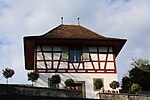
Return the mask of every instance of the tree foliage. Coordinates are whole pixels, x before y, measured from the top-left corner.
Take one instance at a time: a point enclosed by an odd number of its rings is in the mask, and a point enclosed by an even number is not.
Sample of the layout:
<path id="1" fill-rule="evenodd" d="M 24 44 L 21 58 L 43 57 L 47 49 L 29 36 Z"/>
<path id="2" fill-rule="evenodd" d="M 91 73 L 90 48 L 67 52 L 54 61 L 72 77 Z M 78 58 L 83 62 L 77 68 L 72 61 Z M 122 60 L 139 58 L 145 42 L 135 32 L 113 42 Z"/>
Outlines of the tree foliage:
<path id="1" fill-rule="evenodd" d="M 8 84 L 8 78 L 11 78 L 14 74 L 15 73 L 13 69 L 9 68 L 5 68 L 4 70 L 3 68 L 3 75 L 6 79 L 6 83 Z"/>
<path id="2" fill-rule="evenodd" d="M 142 90 L 149 91 L 150 91 L 150 84 L 149 86 L 150 82 L 150 64 L 148 60 L 146 59 L 136 59 L 130 64 L 134 67 L 129 71 L 130 80 L 131 78 L 131 83 L 135 83 L 139 84 L 142 88 Z"/>
<path id="3" fill-rule="evenodd" d="M 113 81 L 109 84 L 112 89 L 115 89 L 119 87 L 119 82 L 117 81 Z"/>
<path id="4" fill-rule="evenodd" d="M 94 82 L 94 87 L 95 85 L 96 89 L 101 89 L 103 87 L 103 83 L 101 79 L 96 79 Z"/>
<path id="5" fill-rule="evenodd" d="M 53 75 L 52 78 L 52 84 L 56 84 L 60 83 L 61 79 L 59 75 Z"/>
<path id="6" fill-rule="evenodd" d="M 75 83 L 73 79 L 68 79 L 64 82 L 66 86 L 75 86 Z"/>
<path id="7" fill-rule="evenodd" d="M 133 66 L 135 68 L 136 67 L 145 72 L 150 72 L 150 63 L 147 59 L 143 59 L 139 58 L 141 59 L 133 59 L 133 63 L 132 61 L 131 66 Z"/>
<path id="8" fill-rule="evenodd" d="M 129 89 L 131 86 L 132 85 L 129 77 L 128 76 L 124 76 L 122 79 L 122 87 L 121 85 L 122 90 L 126 91 L 127 93 L 129 90 Z"/>
<path id="9" fill-rule="evenodd" d="M 27 80 L 32 82 L 32 86 L 33 86 L 33 82 L 36 82 L 39 77 L 39 74 L 35 72 L 31 72 L 27 74 L 28 78 L 29 79 Z"/>
<path id="10" fill-rule="evenodd" d="M 15 73 L 13 69 L 8 68 L 4 68 L 6 69 L 3 69 L 3 75 L 7 80 L 7 78 L 11 78 L 14 74 Z"/>
<path id="11" fill-rule="evenodd" d="M 122 81 L 122 87 L 124 88 L 122 88 L 124 91 L 126 86 L 129 90 L 129 88 L 128 86 L 130 85 L 131 87 L 131 84 L 136 83 L 140 85 L 142 90 L 146 91 L 150 91 L 150 84 L 149 86 L 150 82 L 150 64 L 148 60 L 146 59 L 133 59 L 133 62 L 131 64 L 132 68 L 129 72 L 129 80 L 126 80 L 126 84 L 123 78 Z"/>
<path id="12" fill-rule="evenodd" d="M 139 84 L 137 84 L 133 83 L 130 89 L 132 93 L 138 92 L 140 89 L 140 88 Z"/>

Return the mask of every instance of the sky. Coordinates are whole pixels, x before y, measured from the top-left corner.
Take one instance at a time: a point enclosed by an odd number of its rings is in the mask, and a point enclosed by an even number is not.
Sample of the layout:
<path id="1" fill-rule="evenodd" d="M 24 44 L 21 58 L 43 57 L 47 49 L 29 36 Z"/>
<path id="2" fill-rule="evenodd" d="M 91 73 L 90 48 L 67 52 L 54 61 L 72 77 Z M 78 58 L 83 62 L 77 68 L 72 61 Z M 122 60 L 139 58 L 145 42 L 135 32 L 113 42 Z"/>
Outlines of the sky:
<path id="1" fill-rule="evenodd" d="M 24 84 L 29 83 L 27 79 L 27 72 L 29 72 L 25 70 L 24 59 L 24 55 L 23 36 L 30 36 L 41 35 L 56 27 L 61 24 L 61 17 L 65 18 L 64 19 L 64 24 L 77 24 L 77 18 L 80 17 L 80 25 L 81 25 L 95 32 L 104 36 L 109 37 L 128 39 L 126 43 L 117 57 L 117 68 L 119 81 L 121 81 L 121 78 L 126 75 L 131 68 L 130 64 L 134 58 L 142 58 L 150 60 L 150 54 L 149 56 L 150 48 L 149 44 L 150 38 L 150 0 L 0 0 L 0 83 L 5 83 L 5 78 L 1 78 L 2 76 L 2 70 L 7 67 L 14 69 L 15 73 L 13 77 L 9 79 L 9 83 Z"/>

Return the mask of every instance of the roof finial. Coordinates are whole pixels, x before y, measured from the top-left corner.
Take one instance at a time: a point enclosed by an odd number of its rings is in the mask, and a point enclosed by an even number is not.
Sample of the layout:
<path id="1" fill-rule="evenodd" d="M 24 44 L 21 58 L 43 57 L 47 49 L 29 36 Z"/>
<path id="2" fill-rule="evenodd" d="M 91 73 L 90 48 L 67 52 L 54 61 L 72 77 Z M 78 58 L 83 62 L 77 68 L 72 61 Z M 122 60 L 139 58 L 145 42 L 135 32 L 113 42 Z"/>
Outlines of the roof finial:
<path id="1" fill-rule="evenodd" d="M 63 17 L 61 17 L 61 22 L 63 26 Z"/>
<path id="2" fill-rule="evenodd" d="M 77 18 L 78 22 L 78 25 L 80 25 L 80 21 L 78 20 L 81 18 Z"/>

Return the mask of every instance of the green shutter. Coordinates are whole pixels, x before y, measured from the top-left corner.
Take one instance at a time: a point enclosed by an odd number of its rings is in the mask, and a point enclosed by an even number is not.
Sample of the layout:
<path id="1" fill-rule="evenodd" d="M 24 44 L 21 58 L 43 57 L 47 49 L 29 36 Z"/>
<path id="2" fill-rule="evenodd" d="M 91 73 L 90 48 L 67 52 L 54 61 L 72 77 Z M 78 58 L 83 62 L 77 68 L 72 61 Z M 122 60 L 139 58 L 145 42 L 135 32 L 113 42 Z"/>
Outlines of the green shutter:
<path id="1" fill-rule="evenodd" d="M 62 47 L 62 61 L 68 61 L 68 47 Z"/>
<path id="2" fill-rule="evenodd" d="M 85 61 L 90 60 L 89 53 L 89 48 L 87 47 L 83 47 L 83 60 L 87 60 Z"/>

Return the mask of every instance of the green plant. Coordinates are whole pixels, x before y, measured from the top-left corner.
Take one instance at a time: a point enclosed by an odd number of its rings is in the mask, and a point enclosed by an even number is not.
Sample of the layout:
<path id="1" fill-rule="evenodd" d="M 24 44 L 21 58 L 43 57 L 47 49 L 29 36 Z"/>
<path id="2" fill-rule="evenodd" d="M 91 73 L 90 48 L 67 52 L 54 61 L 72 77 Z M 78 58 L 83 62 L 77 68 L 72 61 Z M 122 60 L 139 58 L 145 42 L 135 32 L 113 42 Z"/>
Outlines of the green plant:
<path id="1" fill-rule="evenodd" d="M 130 89 L 131 93 L 134 93 L 139 91 L 140 89 L 140 85 L 138 84 L 133 83 Z"/>
<path id="2" fill-rule="evenodd" d="M 122 79 L 122 83 L 121 87 L 123 92 L 129 92 L 129 89 L 131 86 L 132 85 L 131 80 L 128 76 L 124 76 Z"/>
<path id="3" fill-rule="evenodd" d="M 115 89 L 119 87 L 119 82 L 117 81 L 113 81 L 109 84 L 112 89 Z"/>
<path id="4" fill-rule="evenodd" d="M 150 91 L 150 79 L 149 81 L 150 77 L 150 62 L 146 59 L 133 59 L 133 62 L 131 64 L 132 69 L 129 71 L 129 76 L 132 84 L 133 83 L 139 84 L 143 91 Z"/>
<path id="5" fill-rule="evenodd" d="M 8 68 L 4 68 L 6 69 L 3 69 L 3 77 L 7 78 L 6 79 L 6 83 L 8 84 L 8 78 L 11 78 L 14 74 L 15 73 L 13 69 Z"/>
<path id="6" fill-rule="evenodd" d="M 150 91 L 150 80 L 147 79 L 150 79 L 150 61 L 146 59 L 140 58 L 136 59 L 138 58 L 136 58 L 132 60 L 131 65 L 131 70 L 128 71 L 128 76 L 123 77 L 122 80 L 122 91 L 126 91 L 131 92 L 131 87 L 133 83 L 139 84 L 143 92 L 144 91 Z"/>
<path id="7" fill-rule="evenodd" d="M 66 86 L 74 86 L 75 84 L 74 80 L 72 79 L 68 79 L 64 82 Z"/>
<path id="8" fill-rule="evenodd" d="M 57 84 L 61 82 L 61 79 L 59 75 L 53 75 L 52 78 L 52 84 Z"/>
<path id="9" fill-rule="evenodd" d="M 27 74 L 28 78 L 29 79 L 27 80 L 32 82 L 32 86 L 33 86 L 33 82 L 36 82 L 39 77 L 39 74 L 35 72 L 31 72 Z"/>
<path id="10" fill-rule="evenodd" d="M 103 83 L 101 79 L 97 79 L 94 81 L 94 85 L 96 89 L 101 89 L 103 87 Z"/>

